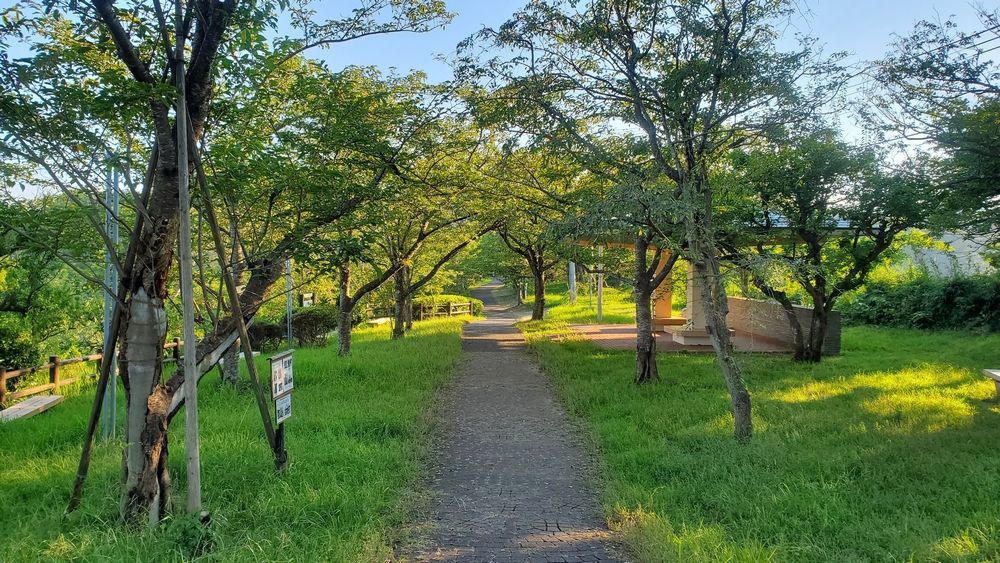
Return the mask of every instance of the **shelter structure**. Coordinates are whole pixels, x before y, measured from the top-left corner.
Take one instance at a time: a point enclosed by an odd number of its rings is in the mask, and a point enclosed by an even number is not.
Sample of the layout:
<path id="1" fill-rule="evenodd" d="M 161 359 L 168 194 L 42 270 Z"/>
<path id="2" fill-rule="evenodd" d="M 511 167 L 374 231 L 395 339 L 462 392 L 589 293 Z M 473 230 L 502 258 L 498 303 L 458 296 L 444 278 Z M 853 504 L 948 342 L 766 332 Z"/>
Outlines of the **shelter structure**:
<path id="1" fill-rule="evenodd" d="M 679 350 L 689 350 L 711 346 L 702 300 L 702 284 L 691 264 L 686 264 L 686 304 L 680 316 L 676 316 L 673 310 L 673 286 L 667 281 L 653 292 L 653 329 L 659 341 L 669 338 L 676 346 L 658 347 L 662 351 Z M 729 296 L 727 323 L 735 337 L 734 344 L 738 350 L 758 351 L 762 349 L 759 345 L 751 347 L 740 344 L 756 342 L 765 344 L 765 351 L 794 350 L 794 334 L 782 305 L 772 301 Z M 841 347 L 841 318 L 839 312 L 833 311 L 830 317 L 823 352 L 830 355 L 839 355 Z M 633 249 L 634 243 L 622 241 L 608 241 L 600 243 L 581 239 L 580 244 Z M 807 307 L 795 306 L 795 312 L 802 326 L 809 326 L 812 319 L 812 309 Z M 666 263 L 670 251 L 664 249 L 660 264 Z M 651 244 L 650 249 L 656 251 L 656 246 Z"/>

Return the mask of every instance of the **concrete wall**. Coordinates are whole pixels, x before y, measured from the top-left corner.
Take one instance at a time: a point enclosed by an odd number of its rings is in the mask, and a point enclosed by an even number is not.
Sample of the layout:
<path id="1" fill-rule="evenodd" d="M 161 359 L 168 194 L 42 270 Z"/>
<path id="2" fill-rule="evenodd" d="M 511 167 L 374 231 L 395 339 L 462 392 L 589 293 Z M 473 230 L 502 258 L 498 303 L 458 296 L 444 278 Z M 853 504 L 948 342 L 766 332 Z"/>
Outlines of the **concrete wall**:
<path id="1" fill-rule="evenodd" d="M 792 344 L 794 340 L 793 332 L 782 306 L 775 302 L 734 297 L 730 297 L 728 301 L 729 307 L 728 326 L 733 329 Z M 824 355 L 839 355 L 841 350 L 841 314 L 834 310 L 830 315 L 824 346 Z M 795 311 L 807 335 L 812 316 L 811 308 L 796 306 Z"/>

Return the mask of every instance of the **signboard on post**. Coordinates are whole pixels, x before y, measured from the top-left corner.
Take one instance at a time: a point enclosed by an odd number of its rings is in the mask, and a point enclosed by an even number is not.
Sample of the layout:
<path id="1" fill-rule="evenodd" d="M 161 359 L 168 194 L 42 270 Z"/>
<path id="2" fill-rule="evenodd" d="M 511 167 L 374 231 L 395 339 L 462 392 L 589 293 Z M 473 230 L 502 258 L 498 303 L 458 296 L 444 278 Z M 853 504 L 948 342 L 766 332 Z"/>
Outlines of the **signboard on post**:
<path id="1" fill-rule="evenodd" d="M 310 292 L 305 293 L 301 293 L 299 296 L 299 301 L 300 307 L 304 308 L 311 307 L 314 303 L 314 293 Z"/>
<path id="2" fill-rule="evenodd" d="M 276 399 L 275 404 L 275 413 L 276 423 L 280 425 L 291 416 L 291 394 L 286 394 Z"/>
<path id="3" fill-rule="evenodd" d="M 292 390 L 294 386 L 293 364 L 292 357 L 292 350 L 288 350 L 270 358 L 272 399 L 276 400 L 281 396 L 289 394 Z"/>

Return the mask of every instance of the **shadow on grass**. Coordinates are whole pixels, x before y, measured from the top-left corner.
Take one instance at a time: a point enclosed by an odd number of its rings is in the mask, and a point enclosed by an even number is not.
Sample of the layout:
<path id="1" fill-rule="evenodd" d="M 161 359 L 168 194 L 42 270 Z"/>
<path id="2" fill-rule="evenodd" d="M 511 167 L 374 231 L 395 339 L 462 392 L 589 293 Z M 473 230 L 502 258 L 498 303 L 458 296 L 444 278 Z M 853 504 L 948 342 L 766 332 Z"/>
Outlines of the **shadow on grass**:
<path id="1" fill-rule="evenodd" d="M 584 341 L 553 342 L 528 326 L 532 347 L 546 371 L 553 376 L 571 411 L 584 420 L 601 454 L 606 482 L 603 498 L 606 513 L 641 560 L 777 560 L 994 559 L 1000 557 L 996 522 L 1000 519 L 1000 464 L 996 464 L 996 445 L 1000 436 L 1000 406 L 992 400 L 993 386 L 979 375 L 977 367 L 990 360 L 1000 338 L 955 333 L 933 334 L 853 328 L 845 333 L 845 355 L 817 365 L 797 364 L 780 356 L 740 355 L 754 400 L 756 436 L 748 446 L 738 446 L 731 437 L 732 421 L 725 386 L 711 356 L 660 355 L 661 383 L 640 387 L 631 384 L 634 356 L 630 351 L 606 351 Z"/>

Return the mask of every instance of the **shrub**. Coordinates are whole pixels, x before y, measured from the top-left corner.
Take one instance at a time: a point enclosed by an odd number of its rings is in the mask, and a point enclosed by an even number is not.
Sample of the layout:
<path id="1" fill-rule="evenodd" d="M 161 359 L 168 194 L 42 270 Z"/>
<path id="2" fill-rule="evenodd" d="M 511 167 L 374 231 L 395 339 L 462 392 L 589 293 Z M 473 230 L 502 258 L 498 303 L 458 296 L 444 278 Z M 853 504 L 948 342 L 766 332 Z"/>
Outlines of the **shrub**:
<path id="1" fill-rule="evenodd" d="M 330 304 L 317 304 L 307 308 L 301 308 L 293 313 L 292 321 L 294 336 L 298 339 L 299 345 L 314 346 L 326 344 L 326 335 L 337 328 L 339 311 L 337 306 Z"/>
<path id="2" fill-rule="evenodd" d="M 29 330 L 25 329 L 22 323 L 5 316 L 0 318 L 0 366 L 10 369 L 17 369 L 31 367 L 39 363 L 40 355 L 39 348 L 32 338 Z"/>
<path id="3" fill-rule="evenodd" d="M 464 303 L 471 302 L 473 315 L 482 315 L 484 305 L 482 301 L 468 296 L 449 294 L 434 295 L 422 296 L 414 298 L 413 303 L 415 311 L 422 305 L 433 306 L 449 303 Z"/>
<path id="4" fill-rule="evenodd" d="M 948 278 L 921 277 L 898 284 L 879 282 L 869 283 L 864 292 L 842 302 L 840 308 L 846 323 L 931 329 L 963 329 L 1000 331 L 1000 273 Z"/>

